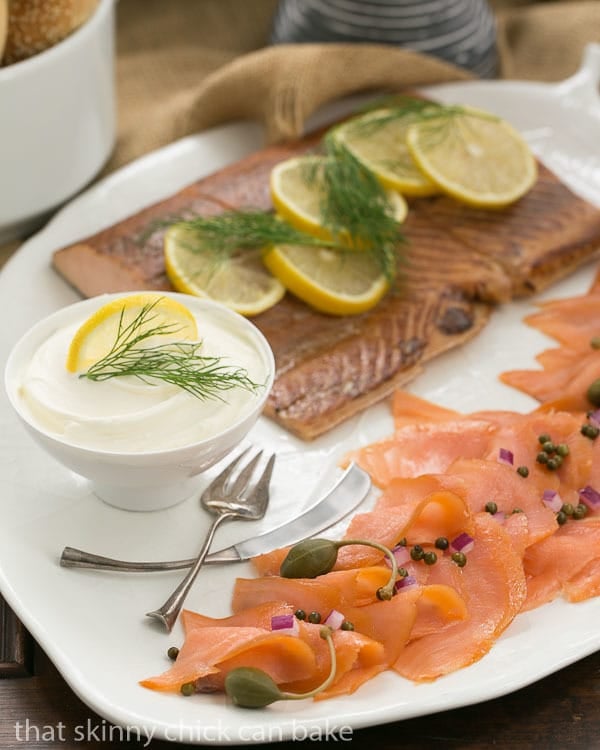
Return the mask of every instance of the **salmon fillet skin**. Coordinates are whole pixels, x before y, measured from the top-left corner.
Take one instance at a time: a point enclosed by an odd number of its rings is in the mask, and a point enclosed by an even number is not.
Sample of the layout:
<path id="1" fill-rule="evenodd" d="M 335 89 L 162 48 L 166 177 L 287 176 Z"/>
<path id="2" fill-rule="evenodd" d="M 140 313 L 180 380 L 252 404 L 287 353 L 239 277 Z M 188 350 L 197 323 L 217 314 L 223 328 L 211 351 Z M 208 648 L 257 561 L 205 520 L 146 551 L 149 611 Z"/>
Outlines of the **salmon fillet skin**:
<path id="1" fill-rule="evenodd" d="M 507 209 L 496 211 L 475 210 L 442 196 L 411 200 L 408 216 L 402 229 L 406 239 L 398 284 L 373 310 L 359 316 L 335 317 L 317 312 L 289 294 L 276 305 L 252 320 L 266 336 L 275 354 L 277 373 L 265 414 L 302 439 L 311 440 L 407 384 L 435 356 L 467 341 L 483 328 L 495 304 L 535 292 L 568 273 L 600 250 L 600 211 L 573 194 L 551 173 L 540 165 L 538 181 L 529 194 Z M 320 135 L 316 134 L 296 143 L 268 147 L 198 181 L 170 197 L 83 240 L 54 252 L 53 268 L 85 297 L 105 293 L 136 290 L 172 290 L 164 268 L 163 237 L 169 222 L 198 215 L 211 216 L 233 209 L 273 210 L 269 192 L 269 173 L 276 163 L 316 148 Z"/>

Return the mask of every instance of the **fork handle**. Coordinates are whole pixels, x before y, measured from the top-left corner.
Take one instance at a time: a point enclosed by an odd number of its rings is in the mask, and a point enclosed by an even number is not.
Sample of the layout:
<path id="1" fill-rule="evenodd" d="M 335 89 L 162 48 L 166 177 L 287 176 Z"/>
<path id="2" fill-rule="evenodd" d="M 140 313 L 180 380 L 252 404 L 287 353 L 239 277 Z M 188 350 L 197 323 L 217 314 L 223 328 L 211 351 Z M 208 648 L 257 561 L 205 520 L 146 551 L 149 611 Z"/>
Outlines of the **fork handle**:
<path id="1" fill-rule="evenodd" d="M 224 520 L 235 517 L 235 514 L 229 513 L 223 513 L 215 517 L 209 529 L 200 552 L 193 565 L 184 578 L 161 607 L 145 614 L 158 620 L 165 626 L 167 632 L 171 632 L 187 596 L 203 564 L 213 539 L 215 533 L 218 527 Z"/>
<path id="2" fill-rule="evenodd" d="M 61 567 L 91 569 L 112 572 L 154 572 L 180 570 L 189 568 L 195 563 L 195 558 L 166 561 L 153 561 L 141 562 L 121 560 L 95 554 L 67 545 L 62 551 L 59 561 Z M 240 555 L 233 546 L 210 554 L 205 557 L 204 564 L 221 564 L 241 561 Z"/>

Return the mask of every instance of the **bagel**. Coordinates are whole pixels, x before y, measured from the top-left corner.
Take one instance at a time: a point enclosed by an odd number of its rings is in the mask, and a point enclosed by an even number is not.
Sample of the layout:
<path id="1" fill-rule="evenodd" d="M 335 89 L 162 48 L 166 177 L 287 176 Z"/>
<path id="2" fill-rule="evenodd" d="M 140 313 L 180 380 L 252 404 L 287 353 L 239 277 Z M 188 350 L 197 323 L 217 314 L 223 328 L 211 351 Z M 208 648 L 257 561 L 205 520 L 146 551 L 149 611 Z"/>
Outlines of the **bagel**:
<path id="1" fill-rule="evenodd" d="M 23 60 L 47 49 L 62 40 L 88 20 L 98 5 L 99 0 L 0 0 L 0 2 L 8 3 L 8 30 L 4 49 L 3 64 L 9 64 Z"/>

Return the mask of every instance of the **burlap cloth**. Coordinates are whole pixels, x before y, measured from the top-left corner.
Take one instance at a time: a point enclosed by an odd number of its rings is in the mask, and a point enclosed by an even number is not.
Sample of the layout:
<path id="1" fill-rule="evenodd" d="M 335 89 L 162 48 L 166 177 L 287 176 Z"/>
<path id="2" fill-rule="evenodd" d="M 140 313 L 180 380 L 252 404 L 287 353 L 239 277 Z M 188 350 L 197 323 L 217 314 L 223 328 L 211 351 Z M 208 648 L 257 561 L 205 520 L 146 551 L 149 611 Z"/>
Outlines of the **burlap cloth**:
<path id="1" fill-rule="evenodd" d="M 119 0 L 117 15 L 117 72 L 118 134 L 115 150 L 103 173 L 113 170 L 139 156 L 183 136 L 228 120 L 253 118 L 264 122 L 269 142 L 299 136 L 306 119 L 320 104 L 351 93 L 372 89 L 385 90 L 470 78 L 467 72 L 429 57 L 395 47 L 372 45 L 312 45 L 268 46 L 269 29 L 278 0 Z M 577 69 L 586 43 L 600 40 L 600 2 L 596 0 L 529 3 L 515 0 L 491 2 L 497 14 L 501 77 L 551 81 L 564 79 Z M 0 251 L 0 258 L 15 249 L 13 245 Z"/>

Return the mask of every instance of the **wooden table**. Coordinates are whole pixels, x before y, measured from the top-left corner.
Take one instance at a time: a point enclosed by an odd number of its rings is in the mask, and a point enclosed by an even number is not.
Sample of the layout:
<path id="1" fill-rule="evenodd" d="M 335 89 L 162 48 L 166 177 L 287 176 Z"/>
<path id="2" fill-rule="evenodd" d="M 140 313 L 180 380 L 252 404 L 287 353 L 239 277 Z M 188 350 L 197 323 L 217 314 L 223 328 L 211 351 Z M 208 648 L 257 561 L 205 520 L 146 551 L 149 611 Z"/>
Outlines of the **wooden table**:
<path id="1" fill-rule="evenodd" d="M 515 693 L 473 706 L 434 715 L 357 731 L 352 734 L 352 746 L 386 749 L 421 750 L 442 748 L 446 750 L 478 750 L 485 748 L 516 750 L 565 750 L 569 749 L 592 750 L 600 747 L 600 651 L 551 676 Z M 155 740 L 147 744 L 130 735 L 128 741 L 120 742 L 121 733 L 87 707 L 75 696 L 48 659 L 0 597 L 0 738 L 0 748 L 4 750 L 58 748 L 65 750 L 88 750 L 101 748 L 146 747 L 156 750 L 176 747 L 171 743 Z M 270 745 L 275 750 L 286 747 L 298 749 L 298 743 L 289 741 Z M 540 642 L 540 648 L 551 648 L 551 644 Z M 182 748 L 193 746 L 181 744 Z"/>

